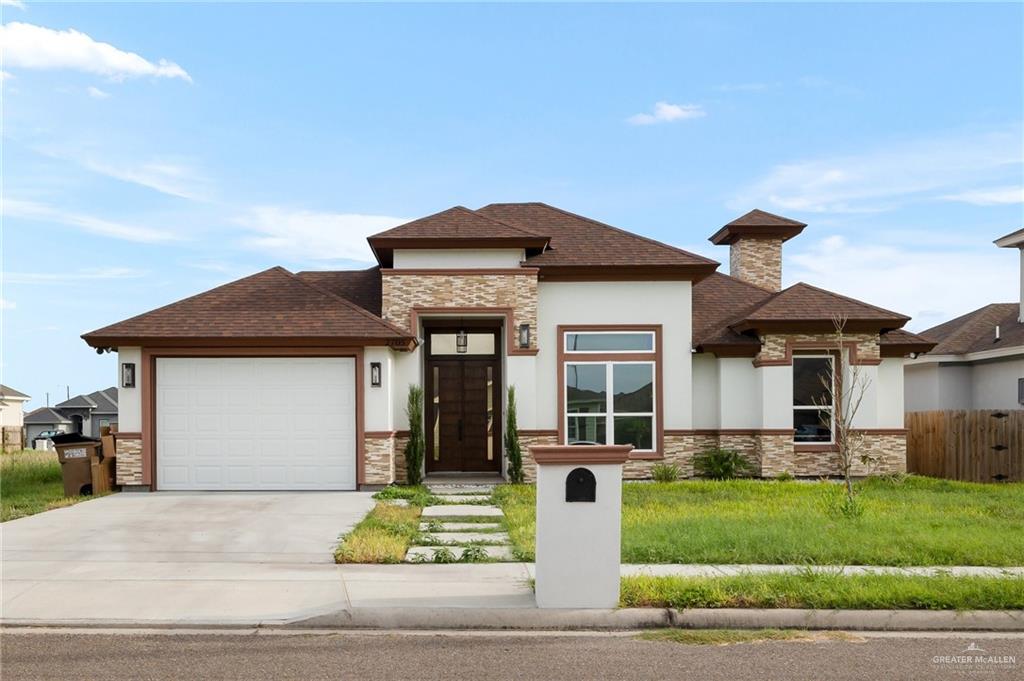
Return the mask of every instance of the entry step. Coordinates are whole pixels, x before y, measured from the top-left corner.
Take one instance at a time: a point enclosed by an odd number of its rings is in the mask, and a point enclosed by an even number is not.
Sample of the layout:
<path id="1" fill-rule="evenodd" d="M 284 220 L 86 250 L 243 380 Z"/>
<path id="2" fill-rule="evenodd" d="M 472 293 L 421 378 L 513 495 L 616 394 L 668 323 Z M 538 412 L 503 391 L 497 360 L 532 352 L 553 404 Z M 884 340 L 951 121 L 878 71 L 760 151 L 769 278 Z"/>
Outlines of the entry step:
<path id="1" fill-rule="evenodd" d="M 501 530 L 501 525 L 497 523 L 481 522 L 440 522 L 440 529 L 433 532 L 435 534 L 439 532 L 443 533 L 454 532 L 468 532 L 497 530 Z M 430 523 L 421 523 L 420 528 L 421 532 L 431 533 Z"/>
<path id="2" fill-rule="evenodd" d="M 423 518 L 450 518 L 473 517 L 503 517 L 503 513 L 498 507 L 486 505 L 456 504 L 444 505 L 430 506 L 423 509 L 421 516 Z"/>
<path id="3" fill-rule="evenodd" d="M 450 494 L 439 494 L 435 493 L 435 496 L 441 501 L 447 504 L 466 504 L 480 502 L 490 502 L 491 499 L 490 495 L 478 494 L 466 494 L 462 495 Z"/>
<path id="4" fill-rule="evenodd" d="M 485 544 L 494 545 L 509 545 L 509 537 L 507 533 L 501 532 L 446 532 L 432 533 L 428 532 L 427 535 L 432 541 L 438 544 L 449 545 Z"/>
<path id="5" fill-rule="evenodd" d="M 456 561 L 460 559 L 466 547 L 452 546 L 415 546 L 410 548 L 405 558 L 405 562 L 433 562 L 435 555 L 438 551 L 445 550 L 452 553 Z M 486 553 L 489 559 L 500 561 L 511 561 L 513 558 L 511 550 L 508 546 L 480 546 Z"/>

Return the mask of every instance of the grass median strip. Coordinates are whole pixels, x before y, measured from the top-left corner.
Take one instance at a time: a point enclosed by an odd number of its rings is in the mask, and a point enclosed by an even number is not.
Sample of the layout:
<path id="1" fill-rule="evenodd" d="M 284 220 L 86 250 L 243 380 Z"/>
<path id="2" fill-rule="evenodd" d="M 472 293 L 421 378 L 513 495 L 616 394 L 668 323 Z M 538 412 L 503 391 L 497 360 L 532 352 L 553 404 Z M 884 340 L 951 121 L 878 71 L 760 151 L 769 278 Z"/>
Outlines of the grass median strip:
<path id="1" fill-rule="evenodd" d="M 896 566 L 933 565 L 1024 566 L 1024 483 L 988 485 L 909 476 L 894 478 L 870 478 L 856 483 L 862 514 L 853 518 L 835 512 L 842 495 L 841 486 L 827 482 L 739 480 L 662 483 L 625 483 L 623 488 L 622 559 L 624 563 L 648 563 L 874 565 Z M 494 498 L 504 512 L 510 537 L 517 554 L 525 560 L 534 559 L 535 489 L 527 485 L 503 485 L 495 489 Z"/>
<path id="2" fill-rule="evenodd" d="M 349 532 L 342 537 L 335 551 L 335 561 L 339 563 L 401 563 L 409 547 L 419 535 L 419 518 L 421 510 L 418 506 L 396 506 L 385 503 L 377 503 L 370 513 Z"/>
<path id="3" fill-rule="evenodd" d="M 0 454 L 0 521 L 7 521 L 53 509 L 72 505 L 93 498 L 89 496 L 65 497 L 63 490 L 63 483 L 60 465 L 54 452 L 23 450 L 18 452 Z"/>
<path id="4" fill-rule="evenodd" d="M 831 573 L 813 573 L 806 571 L 795 574 L 768 574 L 725 577 L 662 577 L 640 576 L 623 578 L 620 599 L 621 607 L 723 608 L 882 609 L 957 610 L 1024 610 L 1024 577 L 957 577 L 942 575 L 928 577 L 896 575 L 859 575 L 847 576 Z"/>

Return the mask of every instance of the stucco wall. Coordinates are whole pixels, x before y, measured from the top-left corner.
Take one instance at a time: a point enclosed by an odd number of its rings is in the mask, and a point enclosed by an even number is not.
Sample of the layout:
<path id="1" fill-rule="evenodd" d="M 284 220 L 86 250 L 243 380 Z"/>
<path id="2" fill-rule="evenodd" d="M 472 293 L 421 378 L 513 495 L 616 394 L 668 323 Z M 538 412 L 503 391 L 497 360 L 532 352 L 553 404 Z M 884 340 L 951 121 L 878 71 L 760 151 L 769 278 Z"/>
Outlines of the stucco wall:
<path id="1" fill-rule="evenodd" d="M 1024 356 L 1022 358 L 988 362 L 975 364 L 972 368 L 972 409 L 1020 409 L 1024 408 L 1018 401 L 1018 380 L 1024 377 Z"/>
<path id="2" fill-rule="evenodd" d="M 937 364 L 919 364 L 907 363 L 904 367 L 904 377 L 905 405 L 906 411 L 930 411 L 940 409 L 938 382 L 939 368 Z"/>
<path id="3" fill-rule="evenodd" d="M 141 348 L 135 346 L 118 348 L 118 360 L 116 367 L 115 385 L 118 386 L 118 413 L 117 417 L 118 429 L 123 432 L 141 432 L 142 426 L 141 394 L 142 390 L 142 369 Z M 136 383 L 134 388 L 127 388 L 121 387 L 120 367 L 122 363 L 134 363 L 136 367 L 135 373 Z"/>
<path id="4" fill-rule="evenodd" d="M 518 267 L 525 256 L 523 249 L 396 249 L 393 254 L 393 268 L 398 269 L 463 269 L 508 268 Z"/>
<path id="5" fill-rule="evenodd" d="M 885 358 L 877 368 L 877 376 L 878 386 L 876 402 L 876 419 L 874 427 L 884 429 L 904 429 L 904 401 L 905 397 L 904 374 L 903 368 L 905 359 L 901 358 Z"/>
<path id="6" fill-rule="evenodd" d="M 733 429 L 748 428 L 761 428 L 760 404 L 761 400 L 759 375 L 750 358 L 719 358 L 719 381 L 718 392 L 720 421 L 708 427 Z"/>
<path id="7" fill-rule="evenodd" d="M 692 355 L 693 385 L 692 389 L 693 411 L 693 429 L 709 429 L 718 427 L 720 416 L 719 385 L 719 372 L 720 362 L 716 356 L 706 353 Z"/>
<path id="8" fill-rule="evenodd" d="M 906 411 L 916 411 L 975 409 L 1019 409 L 1024 408 L 1018 401 L 1017 379 L 1024 378 L 1024 357 L 1010 357 L 962 364 L 907 362 L 904 368 L 906 381 Z"/>
<path id="9" fill-rule="evenodd" d="M 23 426 L 24 410 L 23 405 L 25 401 L 19 400 L 9 400 L 0 407 L 0 426 L 5 427 L 12 427 L 19 428 Z"/>
<path id="10" fill-rule="evenodd" d="M 392 406 L 393 386 L 392 353 L 389 349 L 380 347 L 366 347 L 364 354 L 363 380 L 364 398 L 364 427 L 366 431 L 390 431 L 394 430 Z M 382 373 L 381 387 L 372 387 L 370 365 L 375 362 L 380 362 Z"/>

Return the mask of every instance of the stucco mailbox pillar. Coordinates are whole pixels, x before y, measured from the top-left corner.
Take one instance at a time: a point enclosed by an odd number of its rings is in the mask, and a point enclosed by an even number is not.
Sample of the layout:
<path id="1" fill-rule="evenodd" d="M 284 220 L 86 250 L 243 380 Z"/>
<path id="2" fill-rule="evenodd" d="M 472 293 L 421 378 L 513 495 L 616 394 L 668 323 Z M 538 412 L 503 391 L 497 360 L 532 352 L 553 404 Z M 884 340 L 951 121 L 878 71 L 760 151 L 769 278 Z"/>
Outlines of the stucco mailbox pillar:
<path id="1" fill-rule="evenodd" d="M 536 601 L 539 608 L 614 608 L 618 606 L 620 584 L 622 467 L 632 450 L 631 446 L 539 446 L 529 448 L 537 466 L 536 499 Z"/>

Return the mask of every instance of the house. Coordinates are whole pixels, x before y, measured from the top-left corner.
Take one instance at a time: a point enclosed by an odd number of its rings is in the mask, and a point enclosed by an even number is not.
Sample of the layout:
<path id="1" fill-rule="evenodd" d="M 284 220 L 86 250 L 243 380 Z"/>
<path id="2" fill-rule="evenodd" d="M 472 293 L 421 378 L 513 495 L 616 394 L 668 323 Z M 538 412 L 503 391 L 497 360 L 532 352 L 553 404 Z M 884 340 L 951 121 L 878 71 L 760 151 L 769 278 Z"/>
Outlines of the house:
<path id="1" fill-rule="evenodd" d="M 782 289 L 782 244 L 801 233 L 805 224 L 755 210 L 721 228 L 710 239 L 730 249 L 730 275 L 719 274 L 717 262 L 543 203 L 509 203 L 470 209 L 458 206 L 369 237 L 378 265 L 367 270 L 299 272 L 273 268 L 83 335 L 90 347 L 117 352 L 121 371 L 117 472 L 119 484 L 157 489 L 352 489 L 404 480 L 408 387 L 419 384 L 425 391 L 426 472 L 504 473 L 502 433 L 506 387 L 515 386 L 525 474 L 533 476 L 530 445 L 583 442 L 633 444 L 626 477 L 647 477 L 655 463 L 673 462 L 690 475 L 693 455 L 716 445 L 739 449 L 763 474 L 826 475 L 839 472 L 827 405 L 820 405 L 819 374 L 834 382 L 852 362 L 870 382 L 855 424 L 888 471 L 904 470 L 903 363 L 908 353 L 928 351 L 930 342 L 902 330 L 908 317 L 802 283 Z M 840 359 L 834 351 L 834 313 L 847 317 L 847 343 Z"/>
<path id="2" fill-rule="evenodd" d="M 998 247 L 1019 249 L 1021 259 L 1020 276 L 1021 292 L 1017 303 L 992 303 L 925 331 L 921 335 L 938 342 L 929 355 L 910 360 L 905 367 L 907 411 L 994 409 L 1024 409 L 1024 228 L 996 240 Z"/>
<path id="3" fill-rule="evenodd" d="M 2 445 L 3 451 L 17 450 L 24 447 L 23 435 L 24 417 L 24 403 L 31 399 L 30 396 L 0 383 L 0 433 L 2 433 Z"/>
<path id="4" fill-rule="evenodd" d="M 70 420 L 70 427 L 69 432 L 78 432 L 91 437 L 99 437 L 103 427 L 118 423 L 118 390 L 115 386 L 105 389 L 86 394 L 77 395 L 55 405 L 54 410 L 64 417 Z"/>
<path id="5" fill-rule="evenodd" d="M 25 415 L 26 442 L 28 447 L 35 447 L 35 442 L 43 433 L 60 432 L 66 433 L 73 431 L 72 420 L 50 407 L 40 407 Z"/>

